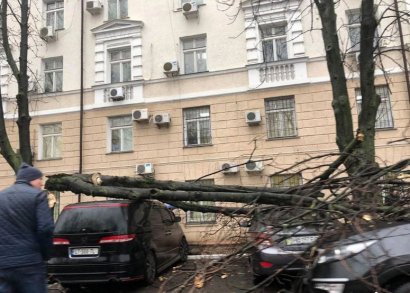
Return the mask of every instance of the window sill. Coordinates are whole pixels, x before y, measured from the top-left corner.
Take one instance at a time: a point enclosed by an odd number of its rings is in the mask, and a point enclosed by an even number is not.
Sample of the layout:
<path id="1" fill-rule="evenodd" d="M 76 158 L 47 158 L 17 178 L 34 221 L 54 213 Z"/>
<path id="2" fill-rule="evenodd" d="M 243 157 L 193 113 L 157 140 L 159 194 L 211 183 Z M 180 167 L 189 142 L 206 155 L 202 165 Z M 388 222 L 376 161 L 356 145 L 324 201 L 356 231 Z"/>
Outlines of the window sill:
<path id="1" fill-rule="evenodd" d="M 43 161 L 52 161 L 61 160 L 64 158 L 60 157 L 55 157 L 57 158 L 53 158 L 39 159 L 37 160 L 38 162 Z"/>
<path id="2" fill-rule="evenodd" d="M 375 128 L 375 130 L 376 132 L 381 131 L 381 132 L 386 131 L 397 130 L 397 128 L 393 127 L 386 127 L 382 128 Z"/>
<path id="3" fill-rule="evenodd" d="M 129 151 L 121 151 L 109 152 L 105 154 L 107 155 L 122 154 L 128 153 L 132 153 L 135 151 L 131 150 Z"/>
<path id="4" fill-rule="evenodd" d="M 205 71 L 201 71 L 189 73 L 181 73 L 180 76 L 189 76 L 199 74 L 205 73 L 209 73 L 211 71 L 207 70 Z"/>
<path id="5" fill-rule="evenodd" d="M 279 137 L 271 138 L 267 138 L 266 141 L 284 140 L 289 139 L 300 139 L 300 136 L 296 135 L 295 136 Z"/>
<path id="6" fill-rule="evenodd" d="M 213 146 L 213 144 L 199 144 L 197 145 L 186 145 L 182 148 L 190 149 L 191 148 L 202 147 L 206 147 Z"/>

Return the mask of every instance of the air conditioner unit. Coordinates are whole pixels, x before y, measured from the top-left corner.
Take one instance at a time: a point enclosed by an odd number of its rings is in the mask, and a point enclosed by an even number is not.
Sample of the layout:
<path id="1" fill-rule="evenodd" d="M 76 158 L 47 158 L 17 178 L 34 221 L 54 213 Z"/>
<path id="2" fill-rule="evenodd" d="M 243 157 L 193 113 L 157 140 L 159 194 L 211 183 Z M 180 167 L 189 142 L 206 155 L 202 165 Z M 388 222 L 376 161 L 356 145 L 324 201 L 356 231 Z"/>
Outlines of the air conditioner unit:
<path id="1" fill-rule="evenodd" d="M 261 121 L 261 115 L 259 110 L 254 110 L 250 111 L 246 111 L 245 114 L 246 121 L 248 124 L 249 125 L 258 125 Z"/>
<path id="2" fill-rule="evenodd" d="M 261 161 L 250 161 L 245 164 L 245 170 L 248 172 L 260 172 L 262 171 L 264 167 L 263 166 L 263 162 Z"/>
<path id="3" fill-rule="evenodd" d="M 140 175 L 149 174 L 153 174 L 154 172 L 154 165 L 151 163 L 143 163 L 145 164 L 137 165 L 136 166 L 136 173 Z"/>
<path id="4" fill-rule="evenodd" d="M 179 71 L 178 61 L 171 61 L 169 62 L 164 63 L 163 67 L 164 71 L 164 74 L 168 76 L 169 77 L 173 76 L 178 75 Z"/>
<path id="5" fill-rule="evenodd" d="M 169 125 L 171 119 L 169 114 L 167 113 L 162 113 L 158 114 L 155 114 L 153 119 L 155 124 L 158 126 L 165 125 Z"/>
<path id="6" fill-rule="evenodd" d="M 239 167 L 237 166 L 233 166 L 236 164 L 230 163 L 223 163 L 221 167 L 222 173 L 226 174 L 233 173 L 238 173 L 239 171 Z"/>
<path id="7" fill-rule="evenodd" d="M 43 40 L 47 41 L 54 40 L 55 38 L 55 32 L 53 26 L 47 26 L 40 29 L 40 36 Z"/>
<path id="8" fill-rule="evenodd" d="M 192 0 L 187 2 L 182 5 L 182 9 L 184 16 L 188 19 L 193 18 L 197 18 L 198 16 L 198 6 L 196 1 L 194 0 Z"/>
<path id="9" fill-rule="evenodd" d="M 149 118 L 148 109 L 136 109 L 132 111 L 132 119 L 135 121 L 140 122 L 144 121 L 148 121 Z"/>
<path id="10" fill-rule="evenodd" d="M 103 6 L 101 2 L 98 0 L 90 0 L 86 2 L 86 9 L 90 14 L 95 15 L 99 14 L 102 10 Z"/>
<path id="11" fill-rule="evenodd" d="M 125 97 L 124 92 L 122 87 L 117 87 L 119 88 L 111 88 L 109 91 L 109 96 L 110 100 L 115 102 L 117 101 L 121 101 L 125 99 Z"/>

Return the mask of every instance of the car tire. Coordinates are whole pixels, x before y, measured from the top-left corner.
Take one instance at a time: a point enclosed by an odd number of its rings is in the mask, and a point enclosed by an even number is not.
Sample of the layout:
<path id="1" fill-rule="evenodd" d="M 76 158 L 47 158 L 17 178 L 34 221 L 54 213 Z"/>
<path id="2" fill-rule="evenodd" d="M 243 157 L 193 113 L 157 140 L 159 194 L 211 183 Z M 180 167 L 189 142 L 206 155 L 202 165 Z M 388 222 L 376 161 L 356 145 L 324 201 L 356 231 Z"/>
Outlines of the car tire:
<path id="1" fill-rule="evenodd" d="M 189 251 L 189 246 L 185 238 L 182 238 L 181 242 L 180 243 L 179 251 L 180 259 L 182 262 L 186 262 L 188 257 Z"/>
<path id="2" fill-rule="evenodd" d="M 144 263 L 144 280 L 146 284 L 153 284 L 155 280 L 157 271 L 156 265 L 156 261 L 154 253 L 151 251 L 150 251 L 146 253 Z"/>
<path id="3" fill-rule="evenodd" d="M 406 283 L 405 283 L 401 285 L 391 292 L 396 293 L 409 293 L 410 291 L 410 282 Z"/>

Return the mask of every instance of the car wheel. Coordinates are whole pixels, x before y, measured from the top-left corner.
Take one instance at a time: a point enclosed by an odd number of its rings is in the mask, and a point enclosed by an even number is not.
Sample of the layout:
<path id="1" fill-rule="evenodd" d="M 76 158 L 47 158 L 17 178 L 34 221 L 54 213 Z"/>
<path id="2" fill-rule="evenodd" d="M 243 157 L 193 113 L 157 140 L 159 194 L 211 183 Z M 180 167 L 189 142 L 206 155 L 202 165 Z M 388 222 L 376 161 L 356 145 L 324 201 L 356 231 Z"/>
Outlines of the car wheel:
<path id="1" fill-rule="evenodd" d="M 181 242 L 180 243 L 179 252 L 180 256 L 180 260 L 183 262 L 187 261 L 188 256 L 189 252 L 189 246 L 185 238 L 182 238 Z"/>
<path id="2" fill-rule="evenodd" d="M 156 276 L 156 262 L 154 253 L 151 251 L 150 251 L 145 255 L 144 272 L 144 281 L 148 284 L 153 284 L 155 280 Z"/>
<path id="3" fill-rule="evenodd" d="M 409 293 L 410 291 L 410 283 L 405 283 L 398 287 L 394 290 L 393 289 L 393 293 Z"/>

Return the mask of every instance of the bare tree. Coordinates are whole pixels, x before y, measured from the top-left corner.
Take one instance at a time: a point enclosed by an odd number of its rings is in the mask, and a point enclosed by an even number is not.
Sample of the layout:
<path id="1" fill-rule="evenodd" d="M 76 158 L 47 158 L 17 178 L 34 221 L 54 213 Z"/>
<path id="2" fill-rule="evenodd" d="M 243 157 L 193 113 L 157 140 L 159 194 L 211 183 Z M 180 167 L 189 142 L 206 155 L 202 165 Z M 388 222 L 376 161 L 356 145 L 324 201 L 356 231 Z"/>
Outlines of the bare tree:
<path id="1" fill-rule="evenodd" d="M 1 19 L 2 45 L 7 62 L 11 70 L 13 76 L 17 82 L 18 91 L 16 96 L 18 117 L 17 120 L 19 144 L 18 151 L 12 148 L 6 127 L 6 122 L 4 116 L 3 104 L 0 102 L 0 153 L 15 172 L 16 172 L 22 161 L 32 165 L 32 154 L 30 140 L 30 126 L 31 118 L 29 112 L 28 85 L 28 58 L 29 46 L 28 42 L 29 30 L 30 5 L 28 0 L 22 0 L 18 2 L 19 12 L 14 9 L 15 2 L 11 3 L 7 0 L 1 0 Z M 10 27 L 13 25 L 17 26 L 19 41 L 19 56 L 13 56 L 10 41 Z M 0 99 L 2 103 L 4 98 L 0 91 Z"/>

